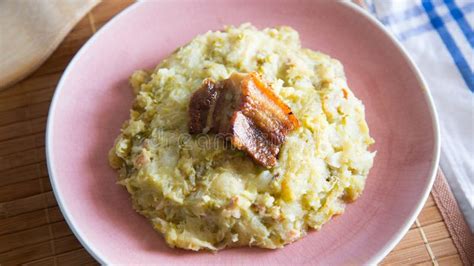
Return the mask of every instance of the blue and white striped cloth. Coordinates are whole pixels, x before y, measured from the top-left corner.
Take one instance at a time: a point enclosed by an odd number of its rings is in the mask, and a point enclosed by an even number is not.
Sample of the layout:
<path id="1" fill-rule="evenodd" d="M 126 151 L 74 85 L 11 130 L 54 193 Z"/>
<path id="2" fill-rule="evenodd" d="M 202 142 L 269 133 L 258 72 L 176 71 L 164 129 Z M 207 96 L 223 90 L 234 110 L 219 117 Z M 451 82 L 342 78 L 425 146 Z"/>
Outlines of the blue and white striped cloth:
<path id="1" fill-rule="evenodd" d="M 474 232 L 474 73 L 474 35 L 473 31 L 474 19 L 474 0 L 365 0 L 370 12 L 386 26 L 402 44 L 420 69 L 427 82 L 433 97 L 439 115 L 441 131 L 441 166 L 470 228 Z"/>

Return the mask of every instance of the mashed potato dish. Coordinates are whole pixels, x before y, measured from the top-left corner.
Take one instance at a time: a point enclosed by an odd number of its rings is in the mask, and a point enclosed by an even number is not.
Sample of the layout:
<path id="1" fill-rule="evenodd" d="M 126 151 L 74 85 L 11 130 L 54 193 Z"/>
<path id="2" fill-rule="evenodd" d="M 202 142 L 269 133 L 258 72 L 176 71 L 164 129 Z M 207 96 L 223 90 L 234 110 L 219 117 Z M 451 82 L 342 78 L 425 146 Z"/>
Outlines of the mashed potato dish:
<path id="1" fill-rule="evenodd" d="M 125 122 L 109 154 L 109 162 L 118 172 L 118 183 L 127 188 L 136 211 L 148 218 L 154 228 L 163 235 L 169 246 L 193 250 L 215 250 L 236 246 L 253 246 L 275 249 L 302 238 L 312 229 L 318 230 L 333 216 L 343 213 L 345 204 L 358 198 L 362 193 L 369 170 L 372 166 L 375 154 L 367 149 L 373 142 L 365 118 L 364 107 L 348 87 L 341 63 L 327 55 L 301 47 L 298 32 L 289 27 L 270 28 L 259 30 L 248 23 L 238 27 L 227 27 L 221 31 L 209 32 L 198 36 L 164 60 L 152 71 L 137 70 L 129 80 L 136 96 L 130 114 L 130 119 Z M 291 110 L 300 125 L 287 134 L 279 149 L 276 161 L 271 167 L 263 167 L 241 150 L 233 148 L 226 140 L 212 133 L 195 135 L 189 133 L 189 106 L 192 95 L 206 80 L 225 80 L 234 73 L 251 73 L 257 73 L 266 79 L 270 88 Z"/>

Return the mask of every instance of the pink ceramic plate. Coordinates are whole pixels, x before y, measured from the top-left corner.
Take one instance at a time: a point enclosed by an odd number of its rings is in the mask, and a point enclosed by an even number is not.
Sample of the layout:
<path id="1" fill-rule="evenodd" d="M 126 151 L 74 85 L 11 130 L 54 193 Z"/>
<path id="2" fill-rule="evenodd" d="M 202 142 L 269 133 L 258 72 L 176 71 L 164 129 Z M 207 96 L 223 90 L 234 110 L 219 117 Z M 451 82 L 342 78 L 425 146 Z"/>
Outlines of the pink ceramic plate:
<path id="1" fill-rule="evenodd" d="M 58 86 L 50 111 L 47 130 L 47 155 L 50 174 L 55 194 L 66 220 L 80 241 L 96 259 L 103 263 L 216 264 L 251 264 L 260 265 L 297 263 L 338 265 L 379 262 L 396 244 L 414 221 L 428 195 L 433 181 L 439 153 L 438 130 L 433 103 L 419 72 L 396 41 L 384 31 L 378 23 L 353 4 L 331 1 L 276 1 L 272 0 L 246 1 L 229 0 L 175 1 L 138 2 L 111 21 L 84 46 L 69 65 Z M 313 232 L 303 239 L 282 249 L 273 251 L 254 248 L 240 248 L 222 251 L 217 254 L 188 252 L 167 247 L 159 234 L 154 232 L 147 220 L 134 212 L 127 191 L 115 184 L 116 175 L 107 164 L 107 153 L 119 131 L 120 125 L 127 117 L 133 96 L 126 80 L 134 70 L 153 67 L 178 47 L 185 44 L 198 34 L 222 28 L 226 24 L 238 25 L 248 21 L 260 28 L 287 24 L 299 31 L 304 47 L 322 51 L 340 60 L 344 65 L 350 87 L 365 104 L 368 123 L 376 143 L 374 148 L 378 153 L 365 190 L 360 199 L 347 207 L 345 214 L 332 220 L 318 232 Z"/>

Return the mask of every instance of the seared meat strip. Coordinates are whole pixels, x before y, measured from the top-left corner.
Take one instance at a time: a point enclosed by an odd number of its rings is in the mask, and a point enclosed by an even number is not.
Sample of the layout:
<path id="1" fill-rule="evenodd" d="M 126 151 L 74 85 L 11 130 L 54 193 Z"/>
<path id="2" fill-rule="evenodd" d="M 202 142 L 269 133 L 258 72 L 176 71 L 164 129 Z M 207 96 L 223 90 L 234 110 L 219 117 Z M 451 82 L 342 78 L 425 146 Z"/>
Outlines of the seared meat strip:
<path id="1" fill-rule="evenodd" d="M 190 120 L 189 127 L 189 131 L 191 134 L 206 133 L 209 131 L 212 126 L 212 115 L 214 111 L 215 105 L 217 98 L 219 92 L 216 87 L 216 83 L 209 79 L 206 79 L 198 90 L 194 93 L 190 102 L 189 108 Z"/>
<path id="2" fill-rule="evenodd" d="M 268 168 L 275 166 L 277 162 L 277 156 L 279 152 L 280 145 L 274 143 L 269 139 L 266 136 L 251 120 L 240 112 L 236 112 L 232 119 L 232 130 L 233 134 L 231 137 L 231 142 L 233 146 L 240 150 L 242 150 L 249 154 L 256 162 Z"/>
<path id="3" fill-rule="evenodd" d="M 275 166 L 280 146 L 289 132 L 299 126 L 299 122 L 290 109 L 270 88 L 257 73 L 253 72 L 249 74 L 234 73 L 228 79 L 217 82 L 208 79 L 204 80 L 203 84 L 192 96 L 189 107 L 190 120 L 189 129 L 191 134 L 204 133 L 219 133 L 229 139 L 234 147 L 247 153 L 258 163 L 268 168 Z"/>

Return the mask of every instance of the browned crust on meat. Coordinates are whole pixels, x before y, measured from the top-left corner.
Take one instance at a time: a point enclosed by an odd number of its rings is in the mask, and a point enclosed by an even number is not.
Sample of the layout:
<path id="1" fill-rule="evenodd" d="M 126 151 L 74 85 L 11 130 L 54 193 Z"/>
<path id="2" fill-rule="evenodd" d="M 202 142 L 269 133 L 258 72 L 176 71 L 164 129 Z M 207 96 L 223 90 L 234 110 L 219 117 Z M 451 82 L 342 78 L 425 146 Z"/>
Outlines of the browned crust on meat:
<path id="1" fill-rule="evenodd" d="M 259 164 L 268 168 L 275 166 L 280 148 L 288 133 L 299 126 L 299 122 L 288 106 L 276 95 L 259 74 L 253 72 L 249 74 L 234 73 L 227 79 L 216 83 L 208 79 L 204 80 L 202 85 L 193 95 L 190 102 L 189 111 L 190 118 L 189 127 L 189 132 L 193 134 L 204 133 L 219 133 L 228 138 L 233 146 L 240 150 L 244 151 Z"/>
<path id="2" fill-rule="evenodd" d="M 291 110 L 272 90 L 258 73 L 252 72 L 243 80 L 241 85 L 243 98 L 241 108 L 246 116 L 251 117 L 258 127 L 262 129 L 274 143 L 278 145 L 283 143 L 287 134 L 291 131 L 299 127 L 299 122 Z M 260 92 L 263 97 L 257 98 Z"/>
<path id="3" fill-rule="evenodd" d="M 216 87 L 217 84 L 211 79 L 205 79 L 203 83 L 199 89 L 192 95 L 189 106 L 189 115 L 190 119 L 189 124 L 189 131 L 191 134 L 206 133 L 206 128 L 210 126 L 208 117 L 210 115 L 212 115 L 214 105 L 217 100 L 218 96 L 218 91 Z"/>
<path id="4" fill-rule="evenodd" d="M 272 167 L 276 165 L 277 161 L 276 157 L 279 152 L 279 145 L 275 144 L 269 140 L 261 130 L 257 127 L 254 124 L 251 120 L 240 112 L 235 112 L 231 121 L 232 128 L 231 141 L 232 145 L 238 149 L 244 151 L 254 159 L 258 163 L 266 167 Z"/>

